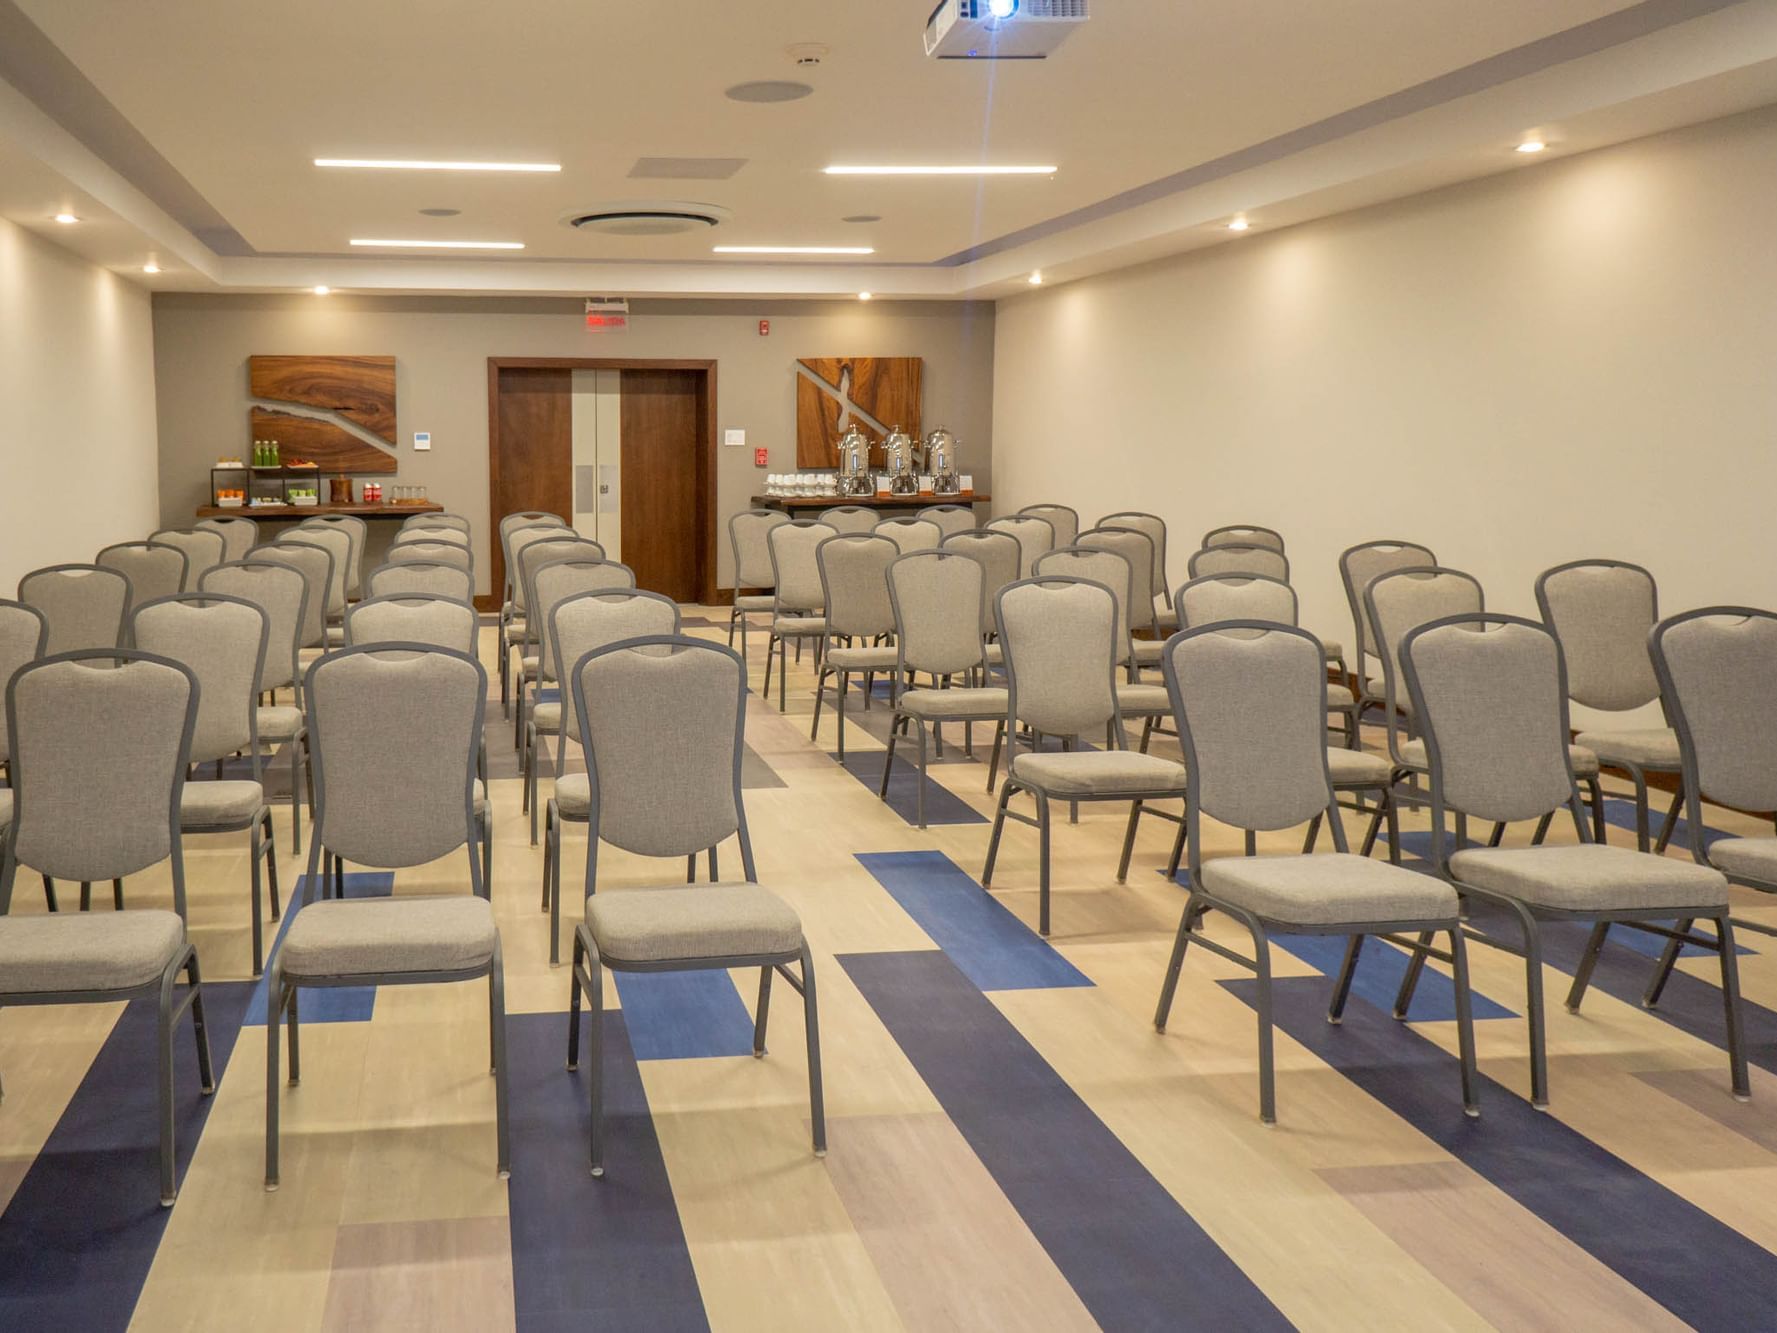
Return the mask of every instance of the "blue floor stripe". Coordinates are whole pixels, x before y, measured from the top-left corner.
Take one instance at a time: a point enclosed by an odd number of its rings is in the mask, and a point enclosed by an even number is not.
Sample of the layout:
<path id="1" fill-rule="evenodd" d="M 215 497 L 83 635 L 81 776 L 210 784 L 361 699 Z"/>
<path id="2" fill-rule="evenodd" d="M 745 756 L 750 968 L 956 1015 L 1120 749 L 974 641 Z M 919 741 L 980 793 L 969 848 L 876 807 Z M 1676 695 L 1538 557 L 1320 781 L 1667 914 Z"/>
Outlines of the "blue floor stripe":
<path id="1" fill-rule="evenodd" d="M 928 777 L 926 783 L 926 816 L 928 825 L 962 825 L 987 823 L 987 817 L 949 790 Z M 903 758 L 907 745 L 899 745 L 890 778 L 887 800 L 888 807 L 910 825 L 917 823 L 917 799 L 919 783 L 918 765 Z M 853 748 L 842 761 L 834 759 L 874 795 L 880 787 L 884 752 L 877 750 L 860 751 Z"/>
<path id="2" fill-rule="evenodd" d="M 701 1330 L 709 1327 L 671 1186 L 622 1014 L 611 1010 L 604 1015 L 605 1178 L 594 1181 L 588 1171 L 589 1098 L 583 1033 L 582 1070 L 572 1074 L 564 1069 L 566 1014 L 516 1014 L 507 1019 L 513 1156 L 508 1198 L 517 1328 L 523 1333 L 596 1329 Z"/>
<path id="3" fill-rule="evenodd" d="M 857 859 L 976 986 L 983 991 L 1029 988 L 1089 986 L 1092 982 L 946 856 L 939 852 L 858 853 Z"/>
<path id="4" fill-rule="evenodd" d="M 726 970 L 704 969 L 691 971 L 648 973 L 613 971 L 631 1043 L 637 1060 L 649 1060 L 751 1055 L 753 1047 L 754 1020 Z"/>
<path id="5" fill-rule="evenodd" d="M 997 1009 L 941 951 L 845 955 L 839 960 L 971 1147 L 1096 1320 L 1106 1329 L 1289 1328 L 1283 1316 Z"/>
<path id="6" fill-rule="evenodd" d="M 1408 963 L 1408 953 L 1381 939 L 1366 940 L 1352 982 L 1351 997 L 1364 999 L 1384 1012 L 1392 1012 L 1394 1000 Z M 1432 965 L 1422 971 L 1407 1018 L 1417 1022 L 1452 1021 L 1456 1018 L 1454 980 Z M 1274 933 L 1270 937 L 1274 944 L 1333 978 L 1340 970 L 1347 945 L 1347 936 L 1292 936 Z M 1513 1018 L 1515 1013 L 1471 988 L 1471 1010 L 1475 1020 Z M 1433 941 L 1437 947 L 1448 947 L 1447 938 L 1441 936 Z"/>
<path id="7" fill-rule="evenodd" d="M 1777 1305 L 1777 1264 L 1766 1250 L 1553 1117 L 1484 1076 L 1481 1080 L 1482 1119 L 1470 1121 L 1462 1112 L 1456 1058 L 1365 1002 L 1355 1002 L 1341 1026 L 1325 1022 L 1325 984 L 1318 978 L 1287 978 L 1274 983 L 1275 1025 L 1451 1154 L 1679 1317 L 1698 1328 L 1766 1328 Z M 1233 979 L 1222 983 L 1252 1004 L 1257 982 Z M 1279 1091 L 1279 1119 L 1291 1118 L 1287 1079 Z M 1704 1257 L 1721 1280 L 1709 1280 L 1698 1268 Z"/>
<path id="8" fill-rule="evenodd" d="M 300 998 L 300 1020 L 303 1024 L 314 1022 L 367 1022 L 373 1017 L 376 992 L 375 986 L 359 987 L 321 987 L 305 989 Z M 345 894 L 348 898 L 392 896 L 395 876 L 392 872 L 349 872 L 344 876 Z M 307 875 L 299 877 L 284 904 L 285 909 L 273 943 L 267 951 L 267 963 L 281 944 L 292 920 L 302 907 Z M 254 983 L 245 1023 L 262 1027 L 265 1023 L 265 984 L 263 977 Z"/>
<path id="9" fill-rule="evenodd" d="M 159 1205 L 157 1001 L 139 998 L 126 1007 L 0 1219 L 0 1329 L 122 1330 L 127 1327 L 171 1212 Z M 174 1031 L 177 1180 L 182 1181 L 213 1100 L 201 1094 L 189 1012 Z M 245 982 L 205 984 L 203 994 L 215 1077 L 220 1083 L 235 1045 L 250 988 Z M 28 1031 L 29 1010 L 14 1014 L 13 1022 Z"/>

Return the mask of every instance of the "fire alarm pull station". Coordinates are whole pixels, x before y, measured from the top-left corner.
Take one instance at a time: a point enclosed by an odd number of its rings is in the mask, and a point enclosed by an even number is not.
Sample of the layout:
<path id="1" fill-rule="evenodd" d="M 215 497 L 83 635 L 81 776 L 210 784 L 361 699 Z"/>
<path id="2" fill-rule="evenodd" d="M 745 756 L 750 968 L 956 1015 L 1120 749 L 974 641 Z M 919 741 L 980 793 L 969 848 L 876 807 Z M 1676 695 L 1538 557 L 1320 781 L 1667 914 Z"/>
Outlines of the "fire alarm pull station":
<path id="1" fill-rule="evenodd" d="M 770 333 L 770 323 L 769 319 L 760 319 L 758 325 L 758 332 L 761 337 L 767 337 Z"/>
<path id="2" fill-rule="evenodd" d="M 759 467 L 764 467 L 768 466 L 768 449 L 761 447 L 754 450 L 755 465 Z"/>

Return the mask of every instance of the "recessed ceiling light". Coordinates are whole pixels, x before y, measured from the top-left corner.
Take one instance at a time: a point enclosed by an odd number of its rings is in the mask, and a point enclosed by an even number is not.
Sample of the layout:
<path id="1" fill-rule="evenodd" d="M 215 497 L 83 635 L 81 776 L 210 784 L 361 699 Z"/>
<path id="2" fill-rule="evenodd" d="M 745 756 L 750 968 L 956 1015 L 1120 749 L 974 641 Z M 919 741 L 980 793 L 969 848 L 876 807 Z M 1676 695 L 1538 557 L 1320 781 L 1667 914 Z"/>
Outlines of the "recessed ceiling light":
<path id="1" fill-rule="evenodd" d="M 372 239 L 352 238 L 348 244 L 358 247 L 387 248 L 471 249 L 486 250 L 521 250 L 525 248 L 523 243 L 511 241 L 442 240 L 414 239 Z"/>
<path id="2" fill-rule="evenodd" d="M 876 253 L 872 247 L 824 246 L 714 246 L 713 253 L 738 254 L 832 255 L 870 255 Z"/>
<path id="3" fill-rule="evenodd" d="M 858 299 L 863 302 L 867 302 L 873 299 L 873 293 L 869 291 L 862 291 L 858 293 Z"/>
<path id="4" fill-rule="evenodd" d="M 1227 223 L 1227 229 L 1236 232 L 1244 232 L 1250 228 L 1250 223 L 1245 217 L 1238 217 Z"/>
<path id="5" fill-rule="evenodd" d="M 1516 145 L 1515 151 L 1524 154 L 1533 154 L 1545 151 L 1547 145 L 1541 140 L 1527 140 Z"/>
<path id="6" fill-rule="evenodd" d="M 316 285 L 312 290 L 314 295 L 321 296 L 326 296 L 330 294 L 330 288 L 325 285 Z"/>
<path id="7" fill-rule="evenodd" d="M 1054 165 L 834 165 L 824 168 L 824 174 L 836 175 L 907 176 L 980 176 L 1003 175 L 1052 175 L 1059 170 Z"/>
<path id="8" fill-rule="evenodd" d="M 419 170 L 557 173 L 563 169 L 558 163 L 520 163 L 416 160 L 386 160 L 318 158 L 313 160 L 316 167 L 394 170 Z"/>
<path id="9" fill-rule="evenodd" d="M 840 221 L 850 224 L 867 224 L 882 221 L 882 215 L 866 214 L 858 214 L 844 217 Z"/>
<path id="10" fill-rule="evenodd" d="M 62 212 L 54 215 L 53 219 L 57 224 L 70 225 L 81 221 L 77 216 L 66 212 Z"/>
<path id="11" fill-rule="evenodd" d="M 456 208 L 442 207 L 430 207 L 418 210 L 421 215 L 431 217 L 442 218 L 460 216 L 461 210 Z"/>
<path id="12" fill-rule="evenodd" d="M 1042 285 L 1044 280 L 1040 270 L 1031 272 L 1028 280 L 1029 284 L 1035 286 Z"/>
<path id="13" fill-rule="evenodd" d="M 142 272 L 146 274 L 157 274 L 161 272 L 160 266 L 155 262 L 151 260 L 143 264 Z"/>

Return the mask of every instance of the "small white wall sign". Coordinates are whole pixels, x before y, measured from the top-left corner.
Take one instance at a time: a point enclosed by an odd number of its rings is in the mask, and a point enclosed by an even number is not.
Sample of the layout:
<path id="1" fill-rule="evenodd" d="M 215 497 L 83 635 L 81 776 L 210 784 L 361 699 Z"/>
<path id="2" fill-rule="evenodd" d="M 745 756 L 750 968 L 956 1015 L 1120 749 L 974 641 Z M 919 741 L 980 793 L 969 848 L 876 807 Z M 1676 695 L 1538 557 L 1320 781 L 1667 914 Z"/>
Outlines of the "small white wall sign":
<path id="1" fill-rule="evenodd" d="M 413 450 L 418 451 L 429 451 L 431 447 L 431 436 L 429 432 L 414 432 L 413 437 Z"/>

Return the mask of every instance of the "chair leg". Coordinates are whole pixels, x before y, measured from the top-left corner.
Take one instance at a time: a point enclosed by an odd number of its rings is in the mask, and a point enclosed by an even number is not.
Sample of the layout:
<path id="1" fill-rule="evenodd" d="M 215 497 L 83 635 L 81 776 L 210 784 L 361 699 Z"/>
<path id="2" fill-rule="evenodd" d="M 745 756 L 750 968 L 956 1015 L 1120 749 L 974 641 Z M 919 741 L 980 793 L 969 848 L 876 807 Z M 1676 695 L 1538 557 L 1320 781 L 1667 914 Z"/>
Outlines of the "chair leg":
<path id="1" fill-rule="evenodd" d="M 590 1145 L 590 1172 L 596 1179 L 604 1176 L 603 1152 L 604 1140 L 602 1119 L 603 989 L 602 965 L 595 948 L 587 948 L 587 975 L 591 983 L 588 992 L 589 1017 L 591 1021 L 589 1051 L 590 1062 L 589 1091 L 591 1114 Z"/>
<path id="2" fill-rule="evenodd" d="M 267 874 L 269 894 L 270 919 L 275 922 L 281 918 L 280 891 L 277 872 L 274 823 L 269 805 L 264 814 L 265 840 L 267 848 Z"/>
<path id="3" fill-rule="evenodd" d="M 987 784 L 987 793 L 992 795 L 997 779 L 997 771 L 1005 735 L 1005 724 L 1003 720 L 996 723 L 996 729 L 990 757 L 990 766 Z"/>
<path id="4" fill-rule="evenodd" d="M 279 1030 L 282 1016 L 283 994 L 281 968 L 278 958 L 274 957 L 265 980 L 266 1008 L 266 1091 L 265 1190 L 274 1192 L 279 1186 L 279 1100 L 281 1093 L 279 1063 Z"/>
<path id="5" fill-rule="evenodd" d="M 1531 839 L 1531 845 L 1536 846 L 1541 845 L 1549 832 L 1552 823 L 1553 811 L 1544 814 L 1540 819 Z"/>
<path id="6" fill-rule="evenodd" d="M 290 804 L 293 854 L 301 855 L 301 813 L 300 808 L 302 787 L 300 782 L 301 770 L 300 755 L 302 744 L 300 739 L 291 740 L 290 777 L 291 785 Z"/>
<path id="7" fill-rule="evenodd" d="M 158 1094 L 161 1206 L 171 1208 L 177 1196 L 175 1149 L 173 1023 L 173 992 L 180 966 L 176 960 L 163 974 L 160 990 L 157 1034 L 158 1062 Z"/>
<path id="8" fill-rule="evenodd" d="M 814 1152 L 817 1157 L 825 1157 L 827 1150 L 823 1083 L 820 1056 L 819 1027 L 815 972 L 808 947 L 804 942 L 801 954 L 801 970 L 805 1015 L 811 1120 Z"/>
<path id="9" fill-rule="evenodd" d="M 1155 1015 L 1154 1024 L 1156 1032 L 1165 1033 L 1190 934 L 1195 920 L 1197 903 L 1196 894 L 1191 894 L 1182 913 L 1167 971 L 1165 975 Z"/>
<path id="10" fill-rule="evenodd" d="M 1737 960 L 1732 925 L 1725 911 L 1716 921 L 1718 946 L 1720 953 L 1723 998 L 1733 1095 L 1740 1100 L 1749 1100 L 1751 1094 L 1746 1061 L 1740 1004 Z"/>
<path id="11" fill-rule="evenodd" d="M 1260 1087 L 1260 1120 L 1266 1124 L 1275 1124 L 1274 1028 L 1272 1010 L 1272 981 L 1267 938 L 1264 929 L 1257 919 L 1244 913 L 1237 913 L 1247 926 L 1253 941 L 1258 1003 L 1257 1025 Z"/>
<path id="12" fill-rule="evenodd" d="M 263 972 L 263 911 L 261 899 L 262 885 L 260 863 L 262 846 L 259 826 L 256 820 L 250 832 L 250 862 L 251 936 L 253 974 L 256 978 Z"/>
<path id="13" fill-rule="evenodd" d="M 1642 1000 L 1643 1006 L 1650 1009 L 1656 1006 L 1671 975 L 1682 948 L 1682 941 L 1670 938 L 1665 944 L 1653 975 L 1650 979 Z M 1677 922 L 1676 929 L 1678 934 L 1686 934 L 1694 927 L 1694 919 L 1686 918 Z"/>
<path id="14" fill-rule="evenodd" d="M 1434 936 L 1432 931 L 1423 931 L 1418 938 L 1418 947 L 1410 957 L 1398 991 L 1392 1015 L 1402 1021 L 1407 1017 L 1414 994 L 1425 965 L 1425 949 Z"/>
<path id="15" fill-rule="evenodd" d="M 1008 803 L 1016 788 L 1009 777 L 1002 787 L 987 851 L 981 881 L 984 890 L 989 887 L 1003 830 Z"/>
<path id="16" fill-rule="evenodd" d="M 1527 986 L 1527 1003 L 1531 1066 L 1531 1100 L 1536 1109 L 1548 1109 L 1548 1078 L 1540 932 L 1534 919 L 1522 904 L 1513 901 L 1523 931 Z"/>
<path id="17" fill-rule="evenodd" d="M 124 911 L 123 879 L 115 877 L 112 882 L 113 889 L 114 911 Z"/>
<path id="18" fill-rule="evenodd" d="M 1350 937 L 1328 1010 L 1327 1021 L 1336 1025 L 1342 1022 L 1343 1014 L 1365 936 L 1356 934 Z"/>
<path id="19" fill-rule="evenodd" d="M 1656 855 L 1664 853 L 1676 828 L 1676 824 L 1685 799 L 1685 793 L 1681 782 L 1675 793 L 1654 848 Z M 1697 832 L 1693 830 L 1691 836 L 1696 838 Z"/>
<path id="20" fill-rule="evenodd" d="M 905 730 L 909 720 L 904 716 L 898 716 L 892 724 L 888 735 L 881 781 L 879 787 L 879 798 L 886 800 L 898 734 Z"/>
<path id="21" fill-rule="evenodd" d="M 1167 878 L 1175 883 L 1186 848 L 1188 825 L 1186 821 L 1187 810 L 1181 809 L 1180 822 L 1176 831 L 1173 846 L 1169 855 L 1167 866 Z"/>
<path id="22" fill-rule="evenodd" d="M 552 835 L 554 827 L 556 813 L 553 799 L 545 813 L 543 840 L 543 871 L 542 876 L 540 910 L 547 912 L 550 904 L 550 874 L 552 862 L 555 852 Z"/>
<path id="23" fill-rule="evenodd" d="M 1143 801 L 1137 800 L 1132 802 L 1121 851 L 1116 880 L 1120 884 L 1126 883 L 1138 823 L 1143 807 Z"/>
<path id="24" fill-rule="evenodd" d="M 1575 973 L 1566 1002 L 1566 1008 L 1571 1012 L 1578 1013 L 1611 924 L 1603 920 L 1595 922 Z"/>
<path id="25" fill-rule="evenodd" d="M 44 890 L 46 903 L 46 910 L 50 912 L 58 912 L 59 908 L 54 881 L 49 875 L 45 874 L 41 877 Z"/>
<path id="26" fill-rule="evenodd" d="M 577 1071 L 579 1063 L 581 993 L 579 970 L 584 957 L 584 948 L 581 936 L 577 930 L 574 943 L 570 981 L 570 1002 L 567 1045 L 566 1069 L 570 1072 Z"/>
<path id="27" fill-rule="evenodd" d="M 926 827 L 926 790 L 928 766 L 927 743 L 927 732 L 925 723 L 922 721 L 918 723 L 918 782 L 916 796 L 916 806 L 917 826 L 923 831 Z"/>
<path id="28" fill-rule="evenodd" d="M 492 1072 L 495 1079 L 496 1109 L 497 1169 L 501 1179 L 510 1178 L 511 1151 L 509 1113 L 509 1076 L 507 1056 L 502 954 L 499 940 L 496 934 L 489 982 L 490 996 L 490 1037 Z"/>
<path id="29" fill-rule="evenodd" d="M 1386 816 L 1389 844 L 1389 857 L 1390 863 L 1397 866 L 1401 864 L 1401 846 L 1398 807 L 1392 789 L 1383 798 L 1386 809 Z"/>
<path id="30" fill-rule="evenodd" d="M 1591 777 L 1586 783 L 1590 798 L 1593 821 L 1593 841 L 1601 846 L 1606 843 L 1606 827 L 1604 801 L 1600 780 L 1596 777 Z"/>
<path id="31" fill-rule="evenodd" d="M 828 671 L 824 666 L 817 673 L 817 680 L 814 692 L 814 707 L 809 738 L 811 742 L 816 742 Z"/>
<path id="32" fill-rule="evenodd" d="M 780 644 L 778 681 L 780 700 L 780 713 L 787 712 L 787 641 Z M 797 651 L 797 661 L 800 662 L 801 640 L 799 636 L 796 641 Z"/>
<path id="33" fill-rule="evenodd" d="M 91 882 L 82 880 L 80 884 L 80 911 L 84 913 L 91 910 Z"/>
<path id="34" fill-rule="evenodd" d="M 766 1037 L 773 968 L 766 964 L 761 970 L 757 1004 L 756 1008 L 753 1053 L 756 1059 L 763 1058 L 766 1051 Z"/>
<path id="35" fill-rule="evenodd" d="M 1039 933 L 1046 938 L 1050 932 L 1051 846 L 1051 823 L 1048 797 L 1040 791 L 1034 791 L 1033 795 L 1036 803 L 1039 841 Z"/>
<path id="36" fill-rule="evenodd" d="M 839 671 L 839 687 L 836 705 L 837 737 L 837 750 L 839 761 L 843 763 L 845 756 L 845 718 L 849 683 L 849 672 Z"/>
<path id="37" fill-rule="evenodd" d="M 213 1095 L 216 1089 L 211 1052 L 203 1006 L 202 983 L 196 952 L 193 948 L 185 966 L 189 986 L 193 992 L 190 1007 L 192 1015 L 201 1089 L 205 1096 Z"/>
<path id="38" fill-rule="evenodd" d="M 1382 800 L 1371 814 L 1359 855 L 1365 858 L 1371 857 L 1381 827 L 1385 812 L 1384 807 L 1387 797 L 1385 792 Z"/>
<path id="39" fill-rule="evenodd" d="M 1471 1117 L 1479 1117 L 1478 1083 L 1466 943 L 1462 930 L 1459 925 L 1450 931 L 1454 993 L 1458 1031 L 1464 1113 Z"/>

